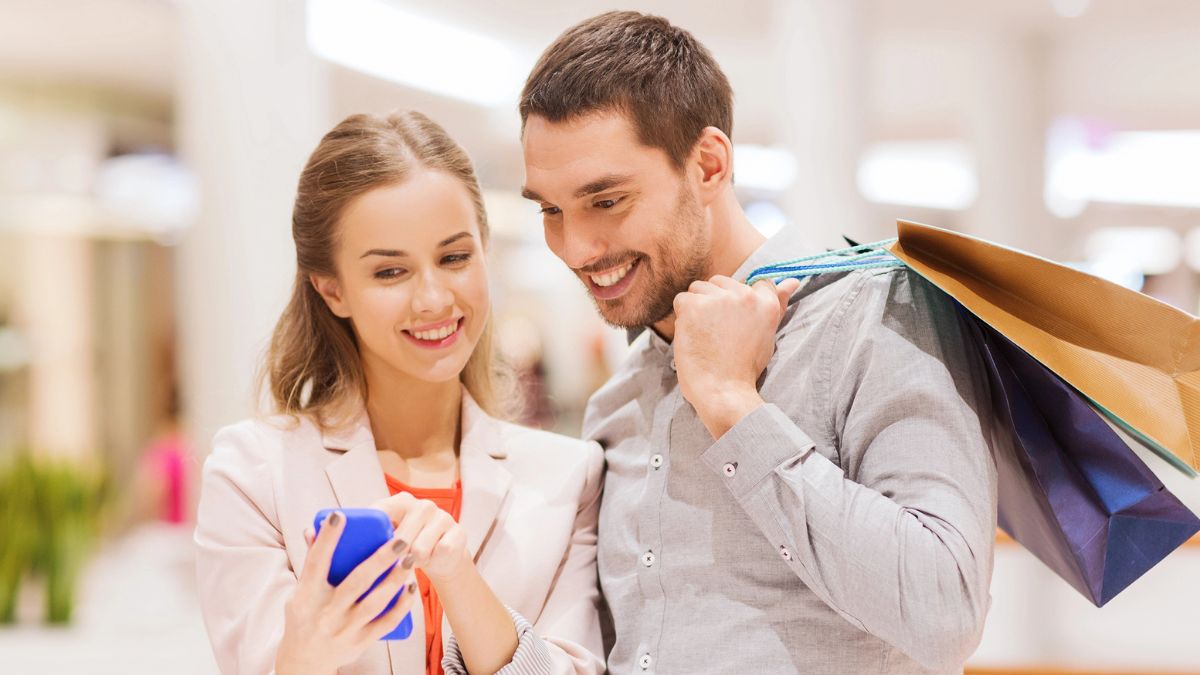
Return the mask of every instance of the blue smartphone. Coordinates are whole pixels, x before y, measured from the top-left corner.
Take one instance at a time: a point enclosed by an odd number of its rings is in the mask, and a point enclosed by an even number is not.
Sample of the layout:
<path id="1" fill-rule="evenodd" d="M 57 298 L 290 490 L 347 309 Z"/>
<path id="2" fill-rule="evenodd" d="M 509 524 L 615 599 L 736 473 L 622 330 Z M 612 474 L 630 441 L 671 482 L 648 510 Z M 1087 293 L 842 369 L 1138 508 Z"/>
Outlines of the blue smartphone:
<path id="1" fill-rule="evenodd" d="M 333 553 L 328 578 L 330 585 L 339 585 L 357 565 L 374 553 L 378 548 L 392 539 L 393 529 L 390 519 L 382 510 L 367 508 L 321 509 L 314 518 L 314 531 L 319 534 L 321 526 L 329 514 L 335 511 L 340 512 L 346 520 L 342 534 Z M 398 626 L 380 639 L 387 640 L 401 640 L 409 637 L 413 629 L 412 614 L 408 612 Z M 368 592 L 372 591 L 393 568 L 395 563 L 375 580 Z M 383 611 L 381 615 L 394 607 L 404 589 L 400 590 Z"/>

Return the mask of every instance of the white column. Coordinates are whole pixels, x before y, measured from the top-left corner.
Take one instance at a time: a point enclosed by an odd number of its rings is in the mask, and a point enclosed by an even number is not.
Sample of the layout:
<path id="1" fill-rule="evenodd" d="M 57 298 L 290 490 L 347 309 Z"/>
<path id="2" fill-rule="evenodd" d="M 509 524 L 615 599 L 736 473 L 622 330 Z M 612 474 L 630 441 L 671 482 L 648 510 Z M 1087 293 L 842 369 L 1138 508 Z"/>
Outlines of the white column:
<path id="1" fill-rule="evenodd" d="M 771 25 L 776 66 L 779 70 L 778 133 L 781 142 L 798 158 L 797 180 L 783 200 L 783 206 L 794 226 L 811 246 L 842 246 L 841 235 L 864 231 L 865 208 L 856 186 L 856 168 L 863 140 L 865 87 L 862 30 L 862 3 L 858 0 L 775 0 Z"/>
<path id="2" fill-rule="evenodd" d="M 1048 124 L 1047 81 L 1047 48 L 1039 39 L 996 32 L 982 35 L 972 45 L 969 105 L 965 118 L 967 135 L 976 163 L 979 179 L 979 192 L 976 202 L 963 218 L 967 231 L 978 236 L 1051 257 L 1057 248 L 1051 221 L 1044 206 L 1044 177 L 1045 135 Z"/>
<path id="3" fill-rule="evenodd" d="M 94 261 L 91 241 L 83 237 L 40 233 L 17 238 L 22 244 L 21 262 L 23 269 L 18 286 L 17 313 L 27 335 L 30 352 L 29 385 L 29 445 L 38 454 L 81 459 L 95 459 L 99 438 L 97 412 L 96 367 L 93 334 L 95 324 L 93 286 Z"/>
<path id="4" fill-rule="evenodd" d="M 293 0 L 182 0 L 178 3 L 181 23 L 180 66 L 177 104 L 178 140 L 184 160 L 198 176 L 203 196 L 199 220 L 180 246 L 178 272 L 178 330 L 184 417 L 197 448 L 207 448 L 216 428 L 253 414 L 258 399 L 251 384 L 272 327 L 286 301 L 294 271 L 294 250 L 290 234 L 291 208 L 300 169 L 327 126 L 326 69 L 306 49 L 304 26 L 304 3 Z"/>

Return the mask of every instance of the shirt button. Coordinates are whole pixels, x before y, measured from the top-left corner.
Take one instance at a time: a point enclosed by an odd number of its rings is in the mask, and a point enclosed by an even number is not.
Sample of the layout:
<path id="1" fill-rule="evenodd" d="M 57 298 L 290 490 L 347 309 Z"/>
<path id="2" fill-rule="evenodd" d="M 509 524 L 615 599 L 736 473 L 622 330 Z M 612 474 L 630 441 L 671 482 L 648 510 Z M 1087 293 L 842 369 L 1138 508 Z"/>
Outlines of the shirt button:
<path id="1" fill-rule="evenodd" d="M 648 551 L 642 555 L 641 560 L 643 565 L 648 568 L 653 566 L 656 560 L 655 553 L 654 555 L 652 551 Z"/>
<path id="2" fill-rule="evenodd" d="M 792 555 L 787 547 L 780 545 L 780 554 L 782 558 L 786 561 L 792 561 Z"/>
<path id="3" fill-rule="evenodd" d="M 669 365 L 670 369 L 674 372 L 677 370 L 676 365 L 675 359 L 673 357 L 670 361 Z"/>
<path id="4" fill-rule="evenodd" d="M 643 654 L 639 659 L 639 663 L 640 667 L 644 670 L 648 670 L 652 664 L 652 660 L 649 654 Z"/>
<path id="5" fill-rule="evenodd" d="M 654 454 L 650 460 L 650 464 L 654 469 L 658 469 L 662 466 L 664 462 L 664 457 L 660 454 Z"/>
<path id="6" fill-rule="evenodd" d="M 737 465 L 736 461 L 730 463 L 726 463 L 723 468 L 723 472 L 726 477 L 731 478 L 736 475 Z"/>

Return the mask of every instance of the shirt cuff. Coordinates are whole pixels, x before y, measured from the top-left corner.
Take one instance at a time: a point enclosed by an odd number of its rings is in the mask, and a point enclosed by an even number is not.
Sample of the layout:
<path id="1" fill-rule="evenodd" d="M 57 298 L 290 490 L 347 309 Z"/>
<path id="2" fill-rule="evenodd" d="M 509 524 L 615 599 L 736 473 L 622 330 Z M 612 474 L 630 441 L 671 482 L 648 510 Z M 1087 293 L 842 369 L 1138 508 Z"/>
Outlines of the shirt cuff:
<path id="1" fill-rule="evenodd" d="M 518 644 L 511 661 L 498 671 L 495 675 L 550 675 L 552 662 L 548 646 L 534 631 L 532 625 L 522 616 L 510 608 L 506 607 L 513 620 L 518 640 Z M 445 675 L 468 675 L 456 637 L 451 633 L 443 656 L 442 667 Z"/>
<path id="2" fill-rule="evenodd" d="M 737 498 L 741 499 L 779 466 L 797 460 L 802 460 L 816 445 L 803 431 L 774 404 L 764 403 L 745 416 L 701 455 L 702 461 L 713 470 L 725 478 L 725 484 Z"/>

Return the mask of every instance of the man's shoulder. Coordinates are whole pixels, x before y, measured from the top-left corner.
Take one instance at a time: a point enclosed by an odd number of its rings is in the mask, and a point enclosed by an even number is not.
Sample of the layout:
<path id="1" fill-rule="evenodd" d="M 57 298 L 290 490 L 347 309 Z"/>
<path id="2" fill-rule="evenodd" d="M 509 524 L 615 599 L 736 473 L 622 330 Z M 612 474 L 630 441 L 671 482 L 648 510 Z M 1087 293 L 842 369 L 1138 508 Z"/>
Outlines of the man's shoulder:
<path id="1" fill-rule="evenodd" d="M 916 313 L 922 315 L 952 311 L 952 304 L 947 296 L 908 267 L 899 267 L 863 269 L 809 277 L 793 296 L 780 330 L 785 332 L 793 325 L 811 324 L 825 319 L 839 326 L 857 326 L 888 321 L 900 309 L 906 314 Z"/>

